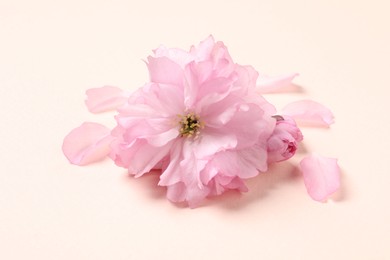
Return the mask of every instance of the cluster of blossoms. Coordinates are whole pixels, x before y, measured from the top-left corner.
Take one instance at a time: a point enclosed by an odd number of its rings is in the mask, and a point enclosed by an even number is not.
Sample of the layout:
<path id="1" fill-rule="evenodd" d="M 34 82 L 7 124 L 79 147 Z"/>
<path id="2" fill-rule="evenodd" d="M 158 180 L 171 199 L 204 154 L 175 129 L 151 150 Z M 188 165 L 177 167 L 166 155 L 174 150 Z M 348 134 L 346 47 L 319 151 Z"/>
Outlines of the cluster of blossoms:
<path id="1" fill-rule="evenodd" d="M 222 194 L 226 190 L 235 189 L 243 192 L 248 190 L 244 181 L 266 171 L 269 164 L 289 159 L 294 155 L 298 144 L 304 138 L 295 121 L 313 125 L 327 126 L 332 123 L 333 117 L 330 111 L 316 102 L 307 100 L 291 103 L 279 113 L 261 94 L 281 89 L 290 83 L 296 74 L 279 77 L 259 76 L 253 67 L 240 65 L 233 62 L 225 45 L 221 42 L 216 42 L 211 35 L 198 45 L 191 47 L 190 51 L 160 47 L 148 59 L 147 64 L 151 80 L 132 94 L 115 87 L 108 86 L 88 90 L 86 104 L 90 112 L 95 113 L 116 110 L 116 128 L 110 129 L 96 123 L 87 122 L 70 132 L 64 139 L 63 152 L 72 164 L 85 165 L 109 157 L 119 166 L 128 169 L 129 173 L 137 177 L 156 170 L 161 174 L 158 185 L 167 187 L 167 198 L 174 202 L 187 202 L 190 207 L 196 207 L 206 197 Z M 302 160 L 300 164 L 306 186 L 312 198 L 322 202 L 339 187 L 339 170 L 336 159 L 328 158 L 316 155 L 310 155 Z"/>

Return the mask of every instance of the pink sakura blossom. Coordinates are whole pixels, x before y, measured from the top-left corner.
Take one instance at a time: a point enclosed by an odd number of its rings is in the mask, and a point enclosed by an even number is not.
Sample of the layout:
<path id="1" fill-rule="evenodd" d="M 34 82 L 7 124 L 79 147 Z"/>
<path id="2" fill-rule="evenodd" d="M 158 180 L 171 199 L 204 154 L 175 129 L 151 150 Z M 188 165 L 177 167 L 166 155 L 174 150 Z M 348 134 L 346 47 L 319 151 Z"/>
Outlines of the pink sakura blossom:
<path id="1" fill-rule="evenodd" d="M 296 74 L 272 78 L 263 76 L 258 79 L 258 73 L 250 66 L 243 66 L 233 62 L 225 45 L 221 42 L 217 42 L 210 36 L 198 45 L 191 47 L 190 51 L 160 47 L 146 60 L 151 80 L 132 94 L 115 87 L 108 86 L 88 90 L 86 104 L 90 112 L 97 113 L 113 110 L 117 111 L 115 128 L 111 130 L 97 123 L 85 123 L 68 134 L 64 139 L 63 152 L 71 163 L 78 165 L 85 165 L 102 159 L 108 156 L 119 166 L 128 169 L 129 173 L 137 177 L 147 174 L 153 169 L 161 172 L 159 185 L 167 187 L 167 198 L 174 202 L 187 202 L 190 207 L 196 207 L 205 197 L 222 194 L 226 190 L 236 189 L 243 192 L 248 190 L 243 181 L 266 171 L 269 163 L 288 159 L 294 155 L 298 142 L 302 141 L 302 135 L 294 120 L 294 116 L 304 118 L 308 115 L 311 120 L 329 122 L 329 116 L 321 107 L 312 105 L 316 110 L 312 113 L 301 113 L 300 105 L 287 108 L 283 116 L 274 116 L 276 111 L 273 105 L 266 101 L 260 93 L 279 92 L 289 85 Z M 306 186 L 311 190 L 320 187 L 320 195 L 314 198 L 322 200 L 334 189 L 322 189 L 321 172 L 306 160 L 302 165 Z M 333 161 L 320 160 L 324 170 L 328 162 L 331 166 L 329 172 L 337 171 Z M 308 170 L 313 170 L 315 175 L 311 176 Z"/>
<path id="2" fill-rule="evenodd" d="M 118 125 L 112 132 L 113 138 L 111 157 L 118 165 L 127 168 L 132 175 L 141 176 L 153 169 L 162 170 L 159 185 L 168 187 L 168 199 L 175 202 L 187 201 L 190 206 L 195 206 L 207 196 L 221 193 L 228 189 L 246 190 L 243 179 L 256 176 L 260 171 L 267 171 L 267 148 L 265 143 L 257 143 L 257 139 L 266 140 L 271 134 L 276 122 L 271 116 L 275 113 L 275 109 L 259 95 L 255 93 L 257 73 L 252 67 L 235 64 L 230 57 L 225 46 L 220 42 L 215 43 L 211 36 L 197 47 L 193 47 L 187 57 L 181 51 L 166 52 L 167 56 L 148 57 L 148 65 L 151 81 L 130 97 L 128 103 L 119 109 L 116 118 Z M 156 53 L 165 52 L 158 49 Z"/>

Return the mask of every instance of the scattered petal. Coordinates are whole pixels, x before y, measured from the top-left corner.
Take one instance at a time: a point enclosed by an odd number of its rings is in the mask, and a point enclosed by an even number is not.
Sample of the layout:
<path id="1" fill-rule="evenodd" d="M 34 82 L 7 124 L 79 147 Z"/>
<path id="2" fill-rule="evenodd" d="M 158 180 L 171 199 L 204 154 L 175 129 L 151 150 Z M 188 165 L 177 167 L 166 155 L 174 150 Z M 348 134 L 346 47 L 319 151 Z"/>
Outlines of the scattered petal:
<path id="1" fill-rule="evenodd" d="M 323 202 L 333 193 L 339 189 L 340 183 L 340 169 L 337 163 L 337 159 L 325 157 L 313 154 L 304 158 L 300 163 L 301 170 L 303 175 L 305 185 L 307 190 L 309 194 L 314 200 L 318 201 Z"/>
<path id="2" fill-rule="evenodd" d="M 102 160 L 109 154 L 110 150 L 109 146 L 112 140 L 109 129 L 102 125 L 95 123 L 86 122 L 79 127 L 71 131 L 64 139 L 62 148 L 63 152 L 68 159 L 72 164 L 81 165 L 85 165 Z"/>

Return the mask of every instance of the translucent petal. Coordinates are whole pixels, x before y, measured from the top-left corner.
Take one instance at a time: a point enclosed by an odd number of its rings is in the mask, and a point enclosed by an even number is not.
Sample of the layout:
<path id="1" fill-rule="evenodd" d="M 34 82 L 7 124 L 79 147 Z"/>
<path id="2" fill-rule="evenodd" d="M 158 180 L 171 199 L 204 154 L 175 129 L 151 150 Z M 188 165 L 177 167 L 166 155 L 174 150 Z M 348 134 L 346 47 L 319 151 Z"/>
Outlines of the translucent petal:
<path id="1" fill-rule="evenodd" d="M 333 193 L 339 189 L 340 183 L 340 169 L 337 163 L 337 159 L 325 157 L 313 154 L 304 158 L 300 163 L 301 170 L 303 175 L 305 185 L 307 190 L 309 194 L 314 200 L 318 201 L 323 202 Z"/>
<path id="2" fill-rule="evenodd" d="M 109 146 L 112 140 L 112 136 L 110 134 L 110 130 L 104 126 L 96 123 L 87 122 L 78 127 L 71 131 L 64 139 L 62 149 L 64 154 L 72 164 L 81 165 L 85 165 L 102 160 L 107 156 L 110 151 L 110 147 Z"/>

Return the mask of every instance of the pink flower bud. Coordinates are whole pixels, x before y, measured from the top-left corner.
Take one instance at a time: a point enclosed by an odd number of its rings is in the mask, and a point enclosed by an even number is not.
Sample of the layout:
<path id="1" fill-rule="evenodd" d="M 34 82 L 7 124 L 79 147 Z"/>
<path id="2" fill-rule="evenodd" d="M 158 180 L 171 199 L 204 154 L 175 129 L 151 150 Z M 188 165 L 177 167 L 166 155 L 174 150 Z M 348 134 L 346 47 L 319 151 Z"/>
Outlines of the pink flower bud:
<path id="1" fill-rule="evenodd" d="M 282 161 L 290 158 L 296 153 L 297 147 L 298 142 L 302 141 L 303 137 L 301 132 L 292 118 L 287 116 L 273 116 L 277 120 L 274 132 L 268 140 L 267 150 L 268 152 L 268 161 L 269 163 Z"/>

